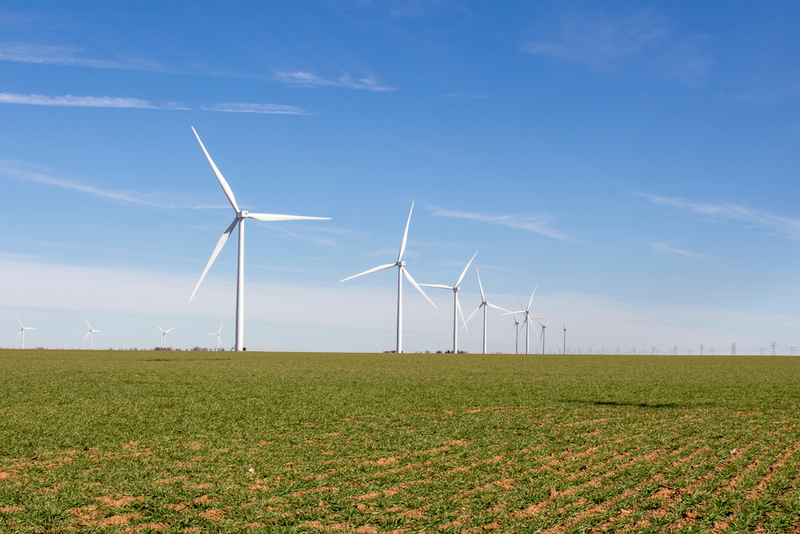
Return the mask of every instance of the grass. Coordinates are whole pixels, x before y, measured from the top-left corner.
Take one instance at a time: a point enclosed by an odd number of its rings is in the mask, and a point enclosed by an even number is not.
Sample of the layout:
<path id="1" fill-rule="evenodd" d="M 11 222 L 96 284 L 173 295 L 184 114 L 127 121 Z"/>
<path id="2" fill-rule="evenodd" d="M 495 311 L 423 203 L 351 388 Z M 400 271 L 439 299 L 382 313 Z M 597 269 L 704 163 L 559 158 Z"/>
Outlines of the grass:
<path id="1" fill-rule="evenodd" d="M 2 350 L 0 354 L 0 532 L 487 532 L 800 532 L 800 357 L 549 356 L 144 352 Z"/>

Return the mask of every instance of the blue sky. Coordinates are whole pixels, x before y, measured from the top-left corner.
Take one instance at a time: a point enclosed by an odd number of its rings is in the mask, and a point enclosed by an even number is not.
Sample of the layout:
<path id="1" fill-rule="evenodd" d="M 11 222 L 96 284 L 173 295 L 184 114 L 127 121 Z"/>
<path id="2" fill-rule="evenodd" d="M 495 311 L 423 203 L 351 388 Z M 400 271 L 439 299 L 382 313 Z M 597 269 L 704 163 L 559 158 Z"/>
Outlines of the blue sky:
<path id="1" fill-rule="evenodd" d="M 236 241 L 228 242 L 191 304 L 188 299 L 217 240 L 234 215 L 190 130 L 194 126 L 245 210 L 331 217 L 332 221 L 247 222 L 245 346 L 263 350 L 384 350 L 394 348 L 396 274 L 389 270 L 339 284 L 341 279 L 395 259 L 409 208 L 415 200 L 406 260 L 417 282 L 453 284 L 473 252 L 489 301 L 509 309 L 538 286 L 532 311 L 550 321 L 548 351 L 561 347 L 556 335 L 566 317 L 572 350 L 641 351 L 726 351 L 734 341 L 740 353 L 800 346 L 798 170 L 800 166 L 800 38 L 795 30 L 800 8 L 793 2 L 752 3 L 578 2 L 501 3 L 389 1 L 240 3 L 235 6 L 180 1 L 145 8 L 138 3 L 11 2 L 0 8 L 0 224 L 0 322 L 0 346 L 15 346 L 18 316 L 28 327 L 26 346 L 80 348 L 88 319 L 98 331 L 94 347 L 153 347 L 161 340 L 156 325 L 175 328 L 167 340 L 176 347 L 211 346 L 220 323 L 225 346 L 233 344 Z M 405 350 L 442 350 L 450 347 L 451 293 L 430 289 L 437 310 L 405 284 Z M 489 313 L 489 351 L 513 351 L 512 319 Z M 462 284 L 461 300 L 467 315 L 480 303 L 473 267 Z M 459 345 L 472 353 L 481 349 L 480 323 L 476 315 Z"/>

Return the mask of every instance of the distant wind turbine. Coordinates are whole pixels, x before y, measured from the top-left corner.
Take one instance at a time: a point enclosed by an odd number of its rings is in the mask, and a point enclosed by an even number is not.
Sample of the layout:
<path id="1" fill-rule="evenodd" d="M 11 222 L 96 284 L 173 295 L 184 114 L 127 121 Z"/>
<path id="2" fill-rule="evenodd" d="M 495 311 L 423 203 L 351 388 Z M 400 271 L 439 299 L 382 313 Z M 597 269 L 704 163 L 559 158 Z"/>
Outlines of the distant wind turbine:
<path id="1" fill-rule="evenodd" d="M 223 325 L 221 325 L 219 330 L 215 333 L 209 333 L 208 335 L 216 336 L 217 338 L 217 349 L 221 348 L 220 347 L 220 335 Z"/>
<path id="2" fill-rule="evenodd" d="M 17 316 L 17 319 L 21 327 L 16 337 L 15 338 L 15 342 L 21 335 L 22 337 L 22 343 L 21 348 L 24 349 L 24 334 L 25 330 L 33 330 L 37 328 L 31 327 L 24 327 L 19 318 Z"/>
<path id="3" fill-rule="evenodd" d="M 418 284 L 421 286 L 452 290 L 454 295 L 454 308 L 453 331 L 453 353 L 458 353 L 458 335 L 457 318 L 460 313 L 462 322 L 466 325 L 458 297 L 459 285 L 463 279 L 469 267 L 477 254 L 477 251 L 470 260 L 458 279 L 454 285 L 450 286 L 439 284 Z"/>
<path id="4" fill-rule="evenodd" d="M 365 275 L 394 267 L 398 267 L 398 286 L 397 309 L 397 316 L 396 353 L 402 353 L 402 281 L 404 275 L 408 280 L 434 307 L 438 309 L 431 299 L 424 293 L 419 284 L 417 284 L 405 268 L 405 263 L 402 259 L 407 243 L 407 239 L 411 216 L 413 211 L 414 201 L 412 203 L 400 248 L 398 258 L 396 262 L 392 264 L 385 264 L 339 281 L 342 282 Z"/>
<path id="5" fill-rule="evenodd" d="M 566 354 L 566 337 L 569 335 L 567 331 L 566 322 L 566 316 L 564 319 L 563 327 L 562 331 L 559 332 L 559 334 L 563 332 L 564 334 L 564 339 L 563 344 L 564 354 Z M 635 348 L 634 351 L 635 353 Z"/>
<path id="6" fill-rule="evenodd" d="M 94 349 L 93 348 L 93 333 L 99 333 L 102 331 L 92 329 L 87 318 L 86 322 L 89 329 L 89 330 L 84 338 L 84 342 L 88 336 L 90 343 L 90 350 Z"/>
<path id="7" fill-rule="evenodd" d="M 479 275 L 479 271 L 476 266 L 476 271 L 478 280 L 481 297 L 481 303 L 465 322 L 464 327 L 466 329 L 466 323 L 483 307 L 483 348 L 483 354 L 487 354 L 487 309 L 490 307 L 505 312 L 509 311 L 490 303 L 486 300 Z"/>
<path id="8" fill-rule="evenodd" d="M 524 317 L 523 323 L 525 324 L 525 354 L 529 354 L 529 328 L 533 323 L 533 319 L 539 319 L 534 317 L 530 317 L 530 309 L 535 292 L 538 287 L 538 284 L 534 289 L 528 304 L 527 308 L 523 308 L 521 301 L 520 303 L 521 311 L 515 312 L 510 312 L 506 314 L 522 314 Z"/>
<path id="9" fill-rule="evenodd" d="M 512 310 L 510 313 L 514 320 L 514 324 L 506 336 L 506 339 L 511 332 L 511 331 L 515 331 L 515 354 L 518 354 L 519 328 L 520 323 L 519 322 L 516 314 L 520 312 L 513 311 L 513 304 L 512 306 Z M 508 313 L 503 315 L 509 315 Z"/>
<path id="10" fill-rule="evenodd" d="M 208 153 L 194 128 L 191 127 L 213 171 L 236 214 L 234 219 L 219 240 L 190 298 L 191 301 L 209 269 L 237 224 L 239 225 L 238 242 L 238 264 L 236 310 L 236 334 L 235 351 L 243 351 L 244 287 L 244 220 L 250 218 L 262 221 L 313 220 L 329 220 L 329 218 L 272 214 L 250 213 L 240 209 L 228 184 Z"/>
<path id="11" fill-rule="evenodd" d="M 162 333 L 162 348 L 166 348 L 166 334 L 171 331 L 174 330 L 174 327 L 167 330 L 162 329 L 161 327 L 157 325 L 157 327 Z"/>
<path id="12" fill-rule="evenodd" d="M 541 333 L 540 338 L 541 336 L 542 346 L 542 354 L 546 354 L 546 340 L 545 333 L 547 325 L 551 322 L 553 321 L 552 320 L 545 323 L 543 324 L 537 317 L 537 321 L 540 325 Z"/>

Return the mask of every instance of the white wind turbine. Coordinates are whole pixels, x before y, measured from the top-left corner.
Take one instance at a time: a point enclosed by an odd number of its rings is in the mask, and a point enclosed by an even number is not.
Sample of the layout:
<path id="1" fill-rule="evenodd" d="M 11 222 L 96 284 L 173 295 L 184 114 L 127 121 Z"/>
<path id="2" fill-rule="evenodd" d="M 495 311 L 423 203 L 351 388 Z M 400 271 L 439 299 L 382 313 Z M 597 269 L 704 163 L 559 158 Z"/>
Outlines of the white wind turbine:
<path id="1" fill-rule="evenodd" d="M 516 315 L 518 312 L 513 311 L 513 305 L 510 313 L 514 320 L 514 324 L 511 329 L 506 336 L 506 339 L 511 332 L 511 331 L 515 331 L 515 354 L 518 354 L 519 328 L 520 323 L 519 322 Z M 503 315 L 509 315 L 508 313 Z"/>
<path id="2" fill-rule="evenodd" d="M 220 347 L 220 335 L 223 325 L 221 325 L 219 330 L 215 333 L 209 333 L 208 335 L 216 336 L 217 338 L 217 349 L 221 348 Z"/>
<path id="3" fill-rule="evenodd" d="M 157 327 L 162 333 L 162 348 L 166 348 L 166 334 L 171 331 L 174 330 L 174 327 L 167 330 L 162 329 L 161 327 L 157 325 Z"/>
<path id="4" fill-rule="evenodd" d="M 37 328 L 31 327 L 24 327 L 19 318 L 17 316 L 17 319 L 21 327 L 20 330 L 15 338 L 15 342 L 20 336 L 21 334 L 22 338 L 22 343 L 21 348 L 24 349 L 24 331 L 27 330 L 33 330 Z"/>
<path id="5" fill-rule="evenodd" d="M 546 322 L 548 323 L 542 323 L 537 317 L 537 322 L 539 323 L 541 331 L 540 338 L 541 336 L 542 346 L 542 354 L 546 354 L 546 340 L 545 333 L 547 325 L 551 323 L 552 321 L 553 320 Z"/>
<path id="6" fill-rule="evenodd" d="M 94 349 L 93 348 L 93 333 L 99 333 L 102 331 L 92 329 L 87 318 L 86 322 L 89 329 L 89 330 L 83 340 L 84 342 L 88 336 L 90 343 L 90 350 Z"/>
<path id="7" fill-rule="evenodd" d="M 564 319 L 563 327 L 562 331 L 559 332 L 559 334 L 563 332 L 564 333 L 563 344 L 563 353 L 566 354 L 566 337 L 569 335 L 567 331 L 566 322 L 566 316 Z"/>
<path id="8" fill-rule="evenodd" d="M 236 214 L 234 219 L 219 240 L 190 298 L 191 301 L 213 262 L 236 226 L 239 225 L 238 242 L 238 264 L 236 310 L 236 334 L 235 351 L 243 350 L 244 286 L 244 221 L 248 218 L 264 221 L 311 220 L 329 220 L 329 218 L 272 214 L 250 213 L 239 208 L 234 197 L 233 192 L 213 161 L 193 127 L 191 127 L 213 171 Z"/>
<path id="9" fill-rule="evenodd" d="M 463 279 L 469 267 L 477 254 L 477 251 L 470 260 L 453 287 L 440 284 L 420 284 L 420 286 L 438 288 L 452 290 L 454 294 L 454 311 L 453 334 L 453 353 L 458 354 L 457 344 L 458 336 L 457 317 L 460 313 L 464 325 L 466 326 L 466 322 L 462 311 L 458 297 L 459 285 Z"/>
<path id="10" fill-rule="evenodd" d="M 397 311 L 397 334 L 396 353 L 402 353 L 402 279 L 404 275 L 408 280 L 434 307 L 438 309 L 431 300 L 414 280 L 405 268 L 405 263 L 402 259 L 407 243 L 407 238 L 411 216 L 413 211 L 414 203 L 412 202 L 399 253 L 397 261 L 392 264 L 387 264 L 379 266 L 358 274 L 341 280 L 343 282 L 364 275 L 398 266 L 398 288 Z"/>
<path id="11" fill-rule="evenodd" d="M 479 271 L 476 266 L 476 271 L 478 280 L 481 297 L 481 303 L 465 322 L 464 327 L 466 329 L 466 324 L 482 307 L 484 311 L 483 316 L 484 320 L 483 325 L 483 354 L 487 354 L 487 308 L 489 307 L 506 312 L 509 311 L 486 301 L 479 274 Z"/>
<path id="12" fill-rule="evenodd" d="M 535 317 L 530 317 L 530 308 L 535 292 L 539 285 L 535 286 L 535 287 L 528 304 L 527 308 L 523 308 L 521 302 L 520 303 L 521 311 L 508 312 L 504 315 L 513 314 L 520 314 L 524 315 L 525 333 L 525 354 L 529 354 L 529 331 L 530 327 L 533 323 L 533 319 L 539 319 Z"/>

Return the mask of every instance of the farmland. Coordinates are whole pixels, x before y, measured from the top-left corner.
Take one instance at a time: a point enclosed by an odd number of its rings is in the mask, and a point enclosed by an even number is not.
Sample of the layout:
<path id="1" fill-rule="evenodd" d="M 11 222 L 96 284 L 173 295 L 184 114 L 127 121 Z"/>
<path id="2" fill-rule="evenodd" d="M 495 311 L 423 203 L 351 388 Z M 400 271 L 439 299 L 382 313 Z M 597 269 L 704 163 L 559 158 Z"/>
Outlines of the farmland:
<path id="1" fill-rule="evenodd" d="M 0 351 L 0 531 L 215 532 L 539 532 L 627 531 L 636 532 L 800 532 L 800 357 L 555 356 L 338 354 L 194 352 L 27 351 L 5 350 Z"/>

